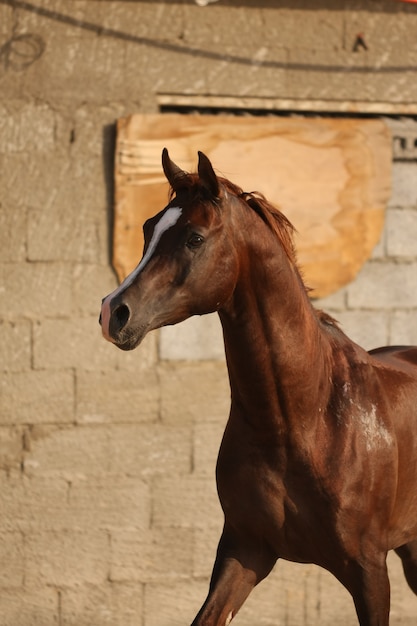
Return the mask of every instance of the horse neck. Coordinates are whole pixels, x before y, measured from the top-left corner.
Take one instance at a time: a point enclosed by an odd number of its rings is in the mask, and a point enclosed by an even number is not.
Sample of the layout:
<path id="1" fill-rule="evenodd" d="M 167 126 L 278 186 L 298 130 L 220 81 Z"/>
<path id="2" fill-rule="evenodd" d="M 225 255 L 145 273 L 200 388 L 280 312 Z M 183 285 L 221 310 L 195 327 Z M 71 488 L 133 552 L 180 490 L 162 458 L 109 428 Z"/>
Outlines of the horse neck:
<path id="1" fill-rule="evenodd" d="M 283 249 L 276 243 L 275 234 L 265 232 L 258 235 L 257 240 L 248 246 L 246 263 L 242 263 L 239 278 L 231 301 L 219 314 L 222 323 L 232 396 L 232 410 L 265 429 L 268 421 L 273 428 L 286 429 L 293 423 L 296 427 L 306 429 L 308 416 L 319 414 L 311 408 L 323 401 L 329 378 L 329 345 L 316 314 L 310 302 L 298 271 Z M 265 254 L 265 240 L 269 240 L 275 251 Z"/>

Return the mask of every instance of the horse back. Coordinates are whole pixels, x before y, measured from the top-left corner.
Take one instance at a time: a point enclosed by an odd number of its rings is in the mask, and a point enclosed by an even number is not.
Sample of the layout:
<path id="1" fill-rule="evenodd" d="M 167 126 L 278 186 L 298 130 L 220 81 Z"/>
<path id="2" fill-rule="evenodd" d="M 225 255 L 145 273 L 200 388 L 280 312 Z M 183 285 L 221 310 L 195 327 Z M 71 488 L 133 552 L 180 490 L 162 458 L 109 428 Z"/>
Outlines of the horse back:
<path id="1" fill-rule="evenodd" d="M 385 346 L 368 351 L 370 355 L 382 364 L 392 368 L 407 372 L 412 378 L 417 378 L 417 346 Z"/>

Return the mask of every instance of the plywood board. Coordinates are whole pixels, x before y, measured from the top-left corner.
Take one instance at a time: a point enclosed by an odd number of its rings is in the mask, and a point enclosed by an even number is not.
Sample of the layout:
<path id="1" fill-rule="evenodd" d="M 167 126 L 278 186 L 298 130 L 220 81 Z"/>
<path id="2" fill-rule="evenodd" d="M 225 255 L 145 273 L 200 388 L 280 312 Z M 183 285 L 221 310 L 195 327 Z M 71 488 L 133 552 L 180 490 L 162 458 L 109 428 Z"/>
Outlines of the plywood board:
<path id="1" fill-rule="evenodd" d="M 195 171 L 198 150 L 206 152 L 217 172 L 248 191 L 260 191 L 286 214 L 297 228 L 296 249 L 306 282 L 316 298 L 326 296 L 351 281 L 368 258 L 381 235 L 385 210 L 390 194 L 391 168 L 391 144 L 389 132 L 383 121 L 366 119 L 303 118 L 295 117 L 250 117 L 165 114 L 157 115 L 136 114 L 118 121 L 115 172 L 116 187 L 114 237 L 114 266 L 121 281 L 135 266 L 141 257 L 143 244 L 142 229 L 143 222 L 167 205 L 168 185 L 161 168 L 161 150 L 166 145 L 172 159 L 186 171 Z"/>

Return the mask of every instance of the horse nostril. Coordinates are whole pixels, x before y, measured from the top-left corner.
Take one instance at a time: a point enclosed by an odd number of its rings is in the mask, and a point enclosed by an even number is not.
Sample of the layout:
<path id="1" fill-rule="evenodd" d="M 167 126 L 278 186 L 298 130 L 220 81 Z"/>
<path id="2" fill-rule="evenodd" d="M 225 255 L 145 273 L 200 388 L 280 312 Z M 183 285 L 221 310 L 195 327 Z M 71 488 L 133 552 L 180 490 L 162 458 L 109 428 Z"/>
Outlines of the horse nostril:
<path id="1" fill-rule="evenodd" d="M 113 311 L 112 316 L 118 331 L 122 330 L 130 319 L 130 311 L 129 307 L 125 304 L 121 304 Z"/>

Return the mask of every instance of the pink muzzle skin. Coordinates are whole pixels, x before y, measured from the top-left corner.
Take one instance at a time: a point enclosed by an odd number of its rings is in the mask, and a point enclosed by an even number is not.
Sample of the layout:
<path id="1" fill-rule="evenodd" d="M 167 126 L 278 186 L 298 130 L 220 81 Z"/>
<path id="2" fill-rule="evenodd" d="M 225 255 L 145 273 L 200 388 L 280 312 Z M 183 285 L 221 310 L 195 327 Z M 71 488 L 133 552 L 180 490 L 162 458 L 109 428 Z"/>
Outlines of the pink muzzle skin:
<path id="1" fill-rule="evenodd" d="M 107 341 L 114 342 L 109 333 L 109 326 L 111 314 L 111 310 L 110 305 L 112 298 L 113 294 L 108 295 L 102 303 L 101 312 L 101 319 L 102 335 Z"/>

